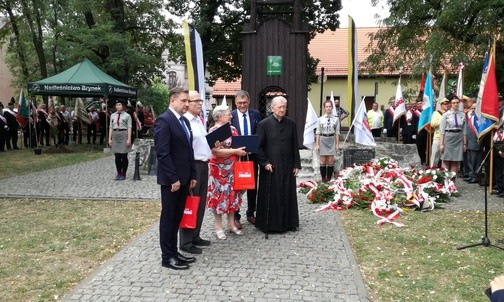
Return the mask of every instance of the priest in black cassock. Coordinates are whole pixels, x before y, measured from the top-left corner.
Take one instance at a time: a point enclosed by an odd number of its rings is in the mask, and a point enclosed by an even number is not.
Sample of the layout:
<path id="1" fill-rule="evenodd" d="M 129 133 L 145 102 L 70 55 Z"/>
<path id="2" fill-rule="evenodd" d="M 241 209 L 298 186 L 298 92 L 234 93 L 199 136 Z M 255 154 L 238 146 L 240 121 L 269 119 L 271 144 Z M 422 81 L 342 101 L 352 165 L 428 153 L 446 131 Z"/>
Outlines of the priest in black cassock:
<path id="1" fill-rule="evenodd" d="M 296 177 L 301 168 L 296 125 L 294 121 L 285 116 L 287 109 L 287 100 L 281 96 L 273 98 L 271 105 L 272 114 L 258 124 L 257 131 L 259 142 L 258 159 L 260 166 L 259 183 L 257 205 L 256 227 L 264 232 L 276 232 L 295 231 L 299 226 L 299 220 L 296 187 Z"/>

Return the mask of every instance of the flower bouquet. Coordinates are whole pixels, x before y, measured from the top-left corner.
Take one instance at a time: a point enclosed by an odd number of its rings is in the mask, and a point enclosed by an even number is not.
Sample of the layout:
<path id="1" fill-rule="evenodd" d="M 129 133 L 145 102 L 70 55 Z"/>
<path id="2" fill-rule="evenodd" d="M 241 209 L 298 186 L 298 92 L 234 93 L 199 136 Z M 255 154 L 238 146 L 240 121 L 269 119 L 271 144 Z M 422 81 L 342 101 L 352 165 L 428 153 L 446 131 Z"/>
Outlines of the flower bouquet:
<path id="1" fill-rule="evenodd" d="M 308 199 L 308 202 L 313 203 L 324 203 L 328 201 L 333 199 L 335 194 L 335 190 L 329 189 L 329 185 L 323 182 L 307 182 L 300 185 L 299 192 L 305 193 Z"/>

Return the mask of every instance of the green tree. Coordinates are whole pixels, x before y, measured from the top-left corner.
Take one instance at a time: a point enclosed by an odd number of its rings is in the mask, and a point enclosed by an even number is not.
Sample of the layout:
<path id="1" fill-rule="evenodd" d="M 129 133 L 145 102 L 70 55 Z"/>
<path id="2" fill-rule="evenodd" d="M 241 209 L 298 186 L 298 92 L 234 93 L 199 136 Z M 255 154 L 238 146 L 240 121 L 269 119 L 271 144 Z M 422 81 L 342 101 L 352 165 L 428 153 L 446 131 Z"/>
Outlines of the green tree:
<path id="1" fill-rule="evenodd" d="M 4 37 L 14 36 L 9 40 L 8 55 L 8 64 L 18 83 L 40 79 L 56 73 L 75 64 L 83 58 L 87 57 L 109 74 L 123 82 L 139 87 L 147 86 L 155 75 L 161 76 L 164 66 L 162 53 L 172 41 L 177 41 L 179 35 L 172 31 L 173 21 L 166 19 L 163 13 L 163 0 L 0 0 L 0 9 L 10 20 L 2 33 Z"/>
<path id="2" fill-rule="evenodd" d="M 371 53 L 364 65 L 372 72 L 389 71 L 397 71 L 402 67 L 413 71 L 416 76 L 430 67 L 435 72 L 441 73 L 444 68 L 453 78 L 457 71 L 458 64 L 462 62 L 465 66 L 465 87 L 472 87 L 473 93 L 480 80 L 483 58 L 493 39 L 497 39 L 497 54 L 503 53 L 504 49 L 504 20 L 501 16 L 504 12 L 504 2 L 500 0 L 461 0 L 457 1 L 443 0 L 422 1 L 408 0 L 373 0 L 375 6 L 381 2 L 387 2 L 390 9 L 390 16 L 384 19 L 383 23 L 386 27 L 371 36 L 371 42 L 368 49 Z M 504 57 L 496 55 L 496 64 L 500 90 L 504 89 Z"/>
<path id="3" fill-rule="evenodd" d="M 208 80 L 213 83 L 218 77 L 230 82 L 241 76 L 242 49 L 241 42 L 244 24 L 249 22 L 250 16 L 250 0 L 200 0 L 196 1 L 172 0 L 166 6 L 167 10 L 174 15 L 193 20 L 193 24 L 200 34 L 203 46 L 205 65 L 210 76 Z M 307 0 L 301 0 L 303 22 L 306 24 L 312 37 L 317 32 L 322 32 L 328 29 L 335 30 L 339 25 L 339 16 L 337 12 L 341 9 L 341 0 L 321 0 L 317 1 Z M 310 80 L 316 80 L 315 73 L 316 61 L 310 58 Z M 292 10 L 291 8 L 279 6 L 278 11 Z M 287 16 L 280 16 L 289 20 Z"/>
<path id="4" fill-rule="evenodd" d="M 140 99 L 144 106 L 147 104 L 151 105 L 155 113 L 159 114 L 163 112 L 168 108 L 169 102 L 169 92 L 167 87 L 158 77 L 154 77 L 151 85 L 147 87 L 142 88 L 139 94 L 141 95 Z"/>

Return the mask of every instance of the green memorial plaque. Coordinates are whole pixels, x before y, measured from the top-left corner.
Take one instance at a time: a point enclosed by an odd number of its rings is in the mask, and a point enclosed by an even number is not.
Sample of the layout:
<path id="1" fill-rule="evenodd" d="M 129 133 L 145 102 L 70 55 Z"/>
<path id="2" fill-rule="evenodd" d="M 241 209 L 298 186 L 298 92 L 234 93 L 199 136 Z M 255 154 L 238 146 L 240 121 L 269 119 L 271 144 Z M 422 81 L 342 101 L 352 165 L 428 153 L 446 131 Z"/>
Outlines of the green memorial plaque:
<path id="1" fill-rule="evenodd" d="M 280 56 L 268 56 L 267 59 L 267 74 L 268 76 L 275 75 L 282 75 L 282 57 Z"/>

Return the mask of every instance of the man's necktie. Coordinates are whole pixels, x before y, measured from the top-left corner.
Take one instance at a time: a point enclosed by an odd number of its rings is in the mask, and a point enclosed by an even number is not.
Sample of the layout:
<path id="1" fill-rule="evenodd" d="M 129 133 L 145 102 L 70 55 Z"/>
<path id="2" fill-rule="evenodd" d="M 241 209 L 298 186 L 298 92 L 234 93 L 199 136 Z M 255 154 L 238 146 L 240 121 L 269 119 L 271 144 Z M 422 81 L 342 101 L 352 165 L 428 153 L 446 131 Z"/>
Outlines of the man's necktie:
<path id="1" fill-rule="evenodd" d="M 455 127 L 459 128 L 458 127 L 458 121 L 457 114 L 454 114 Z"/>
<path id="2" fill-rule="evenodd" d="M 243 123 L 244 127 L 243 125 L 244 130 L 243 133 L 244 131 L 243 135 L 248 135 L 249 131 L 248 133 L 248 126 L 246 114 L 243 114 Z"/>
<path id="3" fill-rule="evenodd" d="M 120 127 L 120 117 L 121 113 L 118 113 L 117 122 L 117 126 Z"/>
<path id="4" fill-rule="evenodd" d="M 183 128 L 187 138 L 188 142 L 190 142 L 190 135 L 186 125 L 182 116 L 179 118 L 182 128 Z"/>

